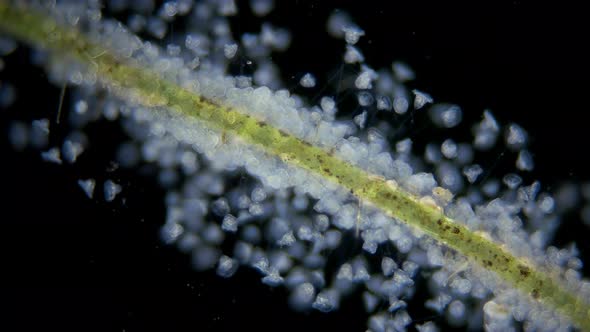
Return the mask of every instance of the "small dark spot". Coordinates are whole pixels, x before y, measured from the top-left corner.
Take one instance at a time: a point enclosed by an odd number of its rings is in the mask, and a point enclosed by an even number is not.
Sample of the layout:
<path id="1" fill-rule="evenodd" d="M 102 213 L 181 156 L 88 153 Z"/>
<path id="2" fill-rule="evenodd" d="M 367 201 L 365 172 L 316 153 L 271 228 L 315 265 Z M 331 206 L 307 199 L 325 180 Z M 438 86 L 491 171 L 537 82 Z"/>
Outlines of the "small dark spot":
<path id="1" fill-rule="evenodd" d="M 212 100 L 206 98 L 202 96 L 198 96 L 199 100 L 201 103 L 207 103 L 215 107 L 220 107 L 220 104 L 217 103 Z"/>
<path id="2" fill-rule="evenodd" d="M 438 219 L 437 222 L 438 225 L 441 226 L 443 222 L 442 219 Z"/>
<path id="3" fill-rule="evenodd" d="M 530 269 L 527 267 L 523 265 L 519 265 L 518 267 L 519 269 L 520 275 L 524 278 L 528 277 L 530 274 Z"/>
<path id="4" fill-rule="evenodd" d="M 285 131 L 281 130 L 279 130 L 279 134 L 283 137 L 288 137 L 288 135 Z"/>
<path id="5" fill-rule="evenodd" d="M 537 289 L 533 289 L 531 293 L 531 294 L 534 299 L 538 299 L 540 295 L 539 292 L 539 290 Z"/>
<path id="6" fill-rule="evenodd" d="M 262 121 L 258 121 L 257 124 L 262 128 L 266 127 L 267 126 L 266 122 Z"/>
<path id="7" fill-rule="evenodd" d="M 483 263 L 485 267 L 489 267 L 493 266 L 493 263 L 491 261 L 487 260 L 483 260 Z"/>
<path id="8" fill-rule="evenodd" d="M 457 234 L 461 233 L 460 232 L 460 229 L 459 228 L 455 226 L 454 228 L 453 226 L 452 233 Z"/>

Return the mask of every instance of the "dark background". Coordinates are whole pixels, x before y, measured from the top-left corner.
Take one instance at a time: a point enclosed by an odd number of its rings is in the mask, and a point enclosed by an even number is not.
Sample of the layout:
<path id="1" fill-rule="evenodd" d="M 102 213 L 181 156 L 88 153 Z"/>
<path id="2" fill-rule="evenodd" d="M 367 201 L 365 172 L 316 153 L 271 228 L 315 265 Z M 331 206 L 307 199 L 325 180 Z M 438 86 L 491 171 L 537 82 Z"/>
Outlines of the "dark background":
<path id="1" fill-rule="evenodd" d="M 0 329 L 8 331 L 60 330 L 99 331 L 225 331 L 232 330 L 289 331 L 364 330 L 366 318 L 359 297 L 343 301 L 341 311 L 329 314 L 297 314 L 289 310 L 284 289 L 271 289 L 260 283 L 257 273 L 242 268 L 233 279 L 223 280 L 212 273 L 197 273 L 190 268 L 189 257 L 162 245 L 158 238 L 158 230 L 164 219 L 163 191 L 153 178 L 111 167 L 116 147 L 124 136 L 116 124 L 102 123 L 89 128 L 92 145 L 77 164 L 60 166 L 41 162 L 37 151 L 13 152 L 5 136 L 1 141 L 2 218 L 0 224 Z M 470 123 L 477 121 L 485 108 L 492 109 L 500 122 L 516 121 L 528 130 L 537 167 L 530 177 L 540 179 L 549 191 L 562 181 L 589 181 L 587 97 L 589 79 L 588 52 L 585 48 L 589 29 L 582 5 L 513 1 L 496 1 L 491 5 L 444 4 L 439 1 L 275 1 L 280 4 L 269 18 L 275 25 L 289 27 L 293 36 L 292 51 L 274 56 L 294 90 L 301 73 L 314 71 L 320 80 L 340 65 L 343 42 L 332 39 L 324 32 L 325 21 L 333 8 L 346 9 L 367 34 L 359 44 L 373 68 L 389 67 L 392 60 L 403 60 L 417 72 L 416 87 L 433 95 L 436 100 L 457 103 L 464 108 L 465 121 L 462 126 L 468 134 Z M 0 113 L 2 133 L 13 119 L 54 118 L 59 98 L 59 88 L 49 85 L 42 70 L 31 65 L 25 48 L 6 58 L 6 68 L 0 74 L 0 79 L 12 82 L 17 89 L 18 98 L 14 105 Z M 587 230 L 573 212 L 564 222 L 558 233 L 558 244 L 576 241 L 586 261 L 590 256 Z M 102 200 L 101 184 L 107 177 L 122 183 L 124 202 L 120 199 L 109 205 Z M 511 170 L 515 156 L 497 154 L 486 158 L 482 165 L 496 165 L 498 174 Z M 260 22 L 247 14 L 231 19 L 236 34 L 257 30 Z M 97 198 L 90 200 L 83 195 L 75 181 L 88 177 L 97 178 Z M 443 323 L 445 317 L 437 317 L 415 304 L 409 313 L 419 322 L 433 320 Z M 429 132 L 417 121 L 408 124 L 408 133 L 418 142 Z M 58 127 L 51 134 L 52 142 L 59 142 L 66 130 Z"/>

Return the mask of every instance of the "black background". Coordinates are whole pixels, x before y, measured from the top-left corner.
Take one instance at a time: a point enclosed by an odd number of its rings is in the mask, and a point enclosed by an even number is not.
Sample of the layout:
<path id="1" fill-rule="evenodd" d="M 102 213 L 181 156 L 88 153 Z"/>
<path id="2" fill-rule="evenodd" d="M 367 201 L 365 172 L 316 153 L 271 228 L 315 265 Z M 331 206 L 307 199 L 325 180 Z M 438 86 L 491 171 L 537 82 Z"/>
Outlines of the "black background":
<path id="1" fill-rule="evenodd" d="M 76 165 L 59 166 L 41 162 L 37 151 L 13 152 L 5 136 L 1 141 L 2 215 L 0 225 L 0 328 L 7 331 L 57 330 L 100 331 L 227 331 L 232 330 L 287 331 L 364 330 L 366 317 L 359 297 L 344 301 L 340 311 L 329 314 L 296 314 L 288 308 L 285 291 L 262 286 L 256 273 L 243 268 L 233 279 L 223 280 L 210 273 L 197 273 L 191 269 L 188 257 L 162 245 L 158 238 L 158 229 L 164 219 L 163 191 L 151 177 L 113 168 L 111 163 L 117 144 L 124 136 L 115 124 L 105 122 L 88 128 L 93 144 Z M 284 71 L 284 77 L 294 90 L 301 74 L 312 70 L 321 79 L 339 66 L 344 43 L 330 38 L 324 31 L 325 21 L 333 8 L 346 9 L 367 34 L 359 44 L 373 68 L 389 66 L 392 60 L 401 60 L 411 65 L 418 75 L 415 86 L 432 94 L 436 100 L 458 103 L 465 111 L 465 132 L 486 107 L 492 109 L 501 123 L 517 122 L 528 130 L 537 167 L 530 178 L 538 178 L 549 191 L 562 181 L 589 181 L 587 150 L 589 126 L 586 120 L 589 79 L 588 52 L 585 48 L 589 29 L 582 5 L 513 1 L 494 1 L 492 5 L 413 1 L 317 1 L 281 1 L 269 19 L 276 25 L 289 27 L 293 36 L 292 52 L 274 57 Z M 12 119 L 54 118 L 60 90 L 48 83 L 42 70 L 29 64 L 28 52 L 22 48 L 5 59 L 6 67 L 0 77 L 15 84 L 18 96 L 16 104 L 0 113 L 3 134 Z M 125 200 L 107 204 L 102 199 L 99 185 L 96 200 L 87 199 L 76 184 L 78 178 L 95 177 L 99 184 L 108 177 L 123 184 Z M 556 242 L 561 245 L 575 240 L 587 261 L 590 254 L 587 229 L 573 213 L 562 223 Z M 236 34 L 257 30 L 260 22 L 244 14 L 231 20 Z M 483 166 L 498 165 L 498 174 L 510 170 L 515 156 L 497 154 L 482 162 Z M 418 323 L 427 320 L 445 321 L 416 305 L 409 312 Z M 418 120 L 409 124 L 409 135 L 419 142 L 428 132 Z M 52 142 L 59 142 L 66 130 L 52 124 Z"/>

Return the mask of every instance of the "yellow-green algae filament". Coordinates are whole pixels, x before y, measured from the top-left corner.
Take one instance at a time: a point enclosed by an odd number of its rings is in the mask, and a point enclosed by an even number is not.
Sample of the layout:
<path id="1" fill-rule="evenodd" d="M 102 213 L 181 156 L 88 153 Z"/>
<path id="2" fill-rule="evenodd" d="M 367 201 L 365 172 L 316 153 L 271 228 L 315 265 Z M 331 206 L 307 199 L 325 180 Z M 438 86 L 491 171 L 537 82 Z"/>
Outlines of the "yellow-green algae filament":
<path id="1" fill-rule="evenodd" d="M 418 229 L 488 270 L 492 271 L 517 289 L 535 299 L 555 308 L 571 319 L 578 328 L 590 331 L 590 306 L 587 301 L 565 289 L 557 278 L 546 272 L 542 271 L 529 261 L 515 256 L 499 244 L 478 233 L 474 232 L 444 215 L 440 209 L 420 201 L 397 186 L 392 186 L 384 179 L 377 177 L 334 156 L 330 153 L 253 117 L 237 109 L 226 106 L 220 101 L 209 100 L 164 79 L 150 69 L 142 67 L 131 59 L 122 60 L 115 53 L 93 42 L 74 28 L 61 26 L 49 17 L 36 13 L 25 7 L 16 7 L 0 2 L 0 29 L 16 38 L 95 68 L 99 77 L 113 88 L 124 98 L 128 98 L 130 90 L 137 97 L 139 102 L 146 106 L 163 106 L 199 120 L 210 127 L 236 137 L 290 163 L 337 183 L 348 190 L 360 200 L 378 207 L 389 215 Z"/>

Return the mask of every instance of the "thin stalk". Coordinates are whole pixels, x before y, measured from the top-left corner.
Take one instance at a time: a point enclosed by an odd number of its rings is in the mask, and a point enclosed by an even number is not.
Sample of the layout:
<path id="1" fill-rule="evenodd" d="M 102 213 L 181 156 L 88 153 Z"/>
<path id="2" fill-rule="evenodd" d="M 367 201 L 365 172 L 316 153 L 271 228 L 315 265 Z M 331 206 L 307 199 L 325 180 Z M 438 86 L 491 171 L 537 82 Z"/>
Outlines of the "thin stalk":
<path id="1" fill-rule="evenodd" d="M 384 179 L 371 174 L 336 157 L 331 153 L 298 138 L 255 118 L 238 109 L 224 105 L 222 101 L 211 100 L 187 90 L 176 84 L 164 79 L 154 72 L 129 59 L 121 59 L 113 52 L 92 41 L 74 28 L 61 26 L 48 16 L 33 12 L 29 9 L 0 3 L 0 29 L 18 39 L 62 56 L 66 56 L 88 66 L 93 66 L 101 79 L 112 87 L 117 88 L 121 97 L 128 98 L 131 90 L 144 106 L 159 106 L 166 107 L 188 117 L 197 119 L 213 129 L 225 132 L 281 158 L 285 162 L 295 165 L 336 183 L 348 190 L 362 202 L 372 204 L 391 216 L 427 234 L 436 240 L 463 255 L 471 261 L 496 274 L 506 282 L 522 292 L 566 315 L 579 328 L 590 331 L 590 306 L 586 300 L 567 290 L 553 273 L 542 270 L 528 260 L 515 256 L 502 245 L 491 240 L 483 234 L 473 231 L 448 217 L 438 208 L 422 202 L 399 187 L 393 186 Z"/>

